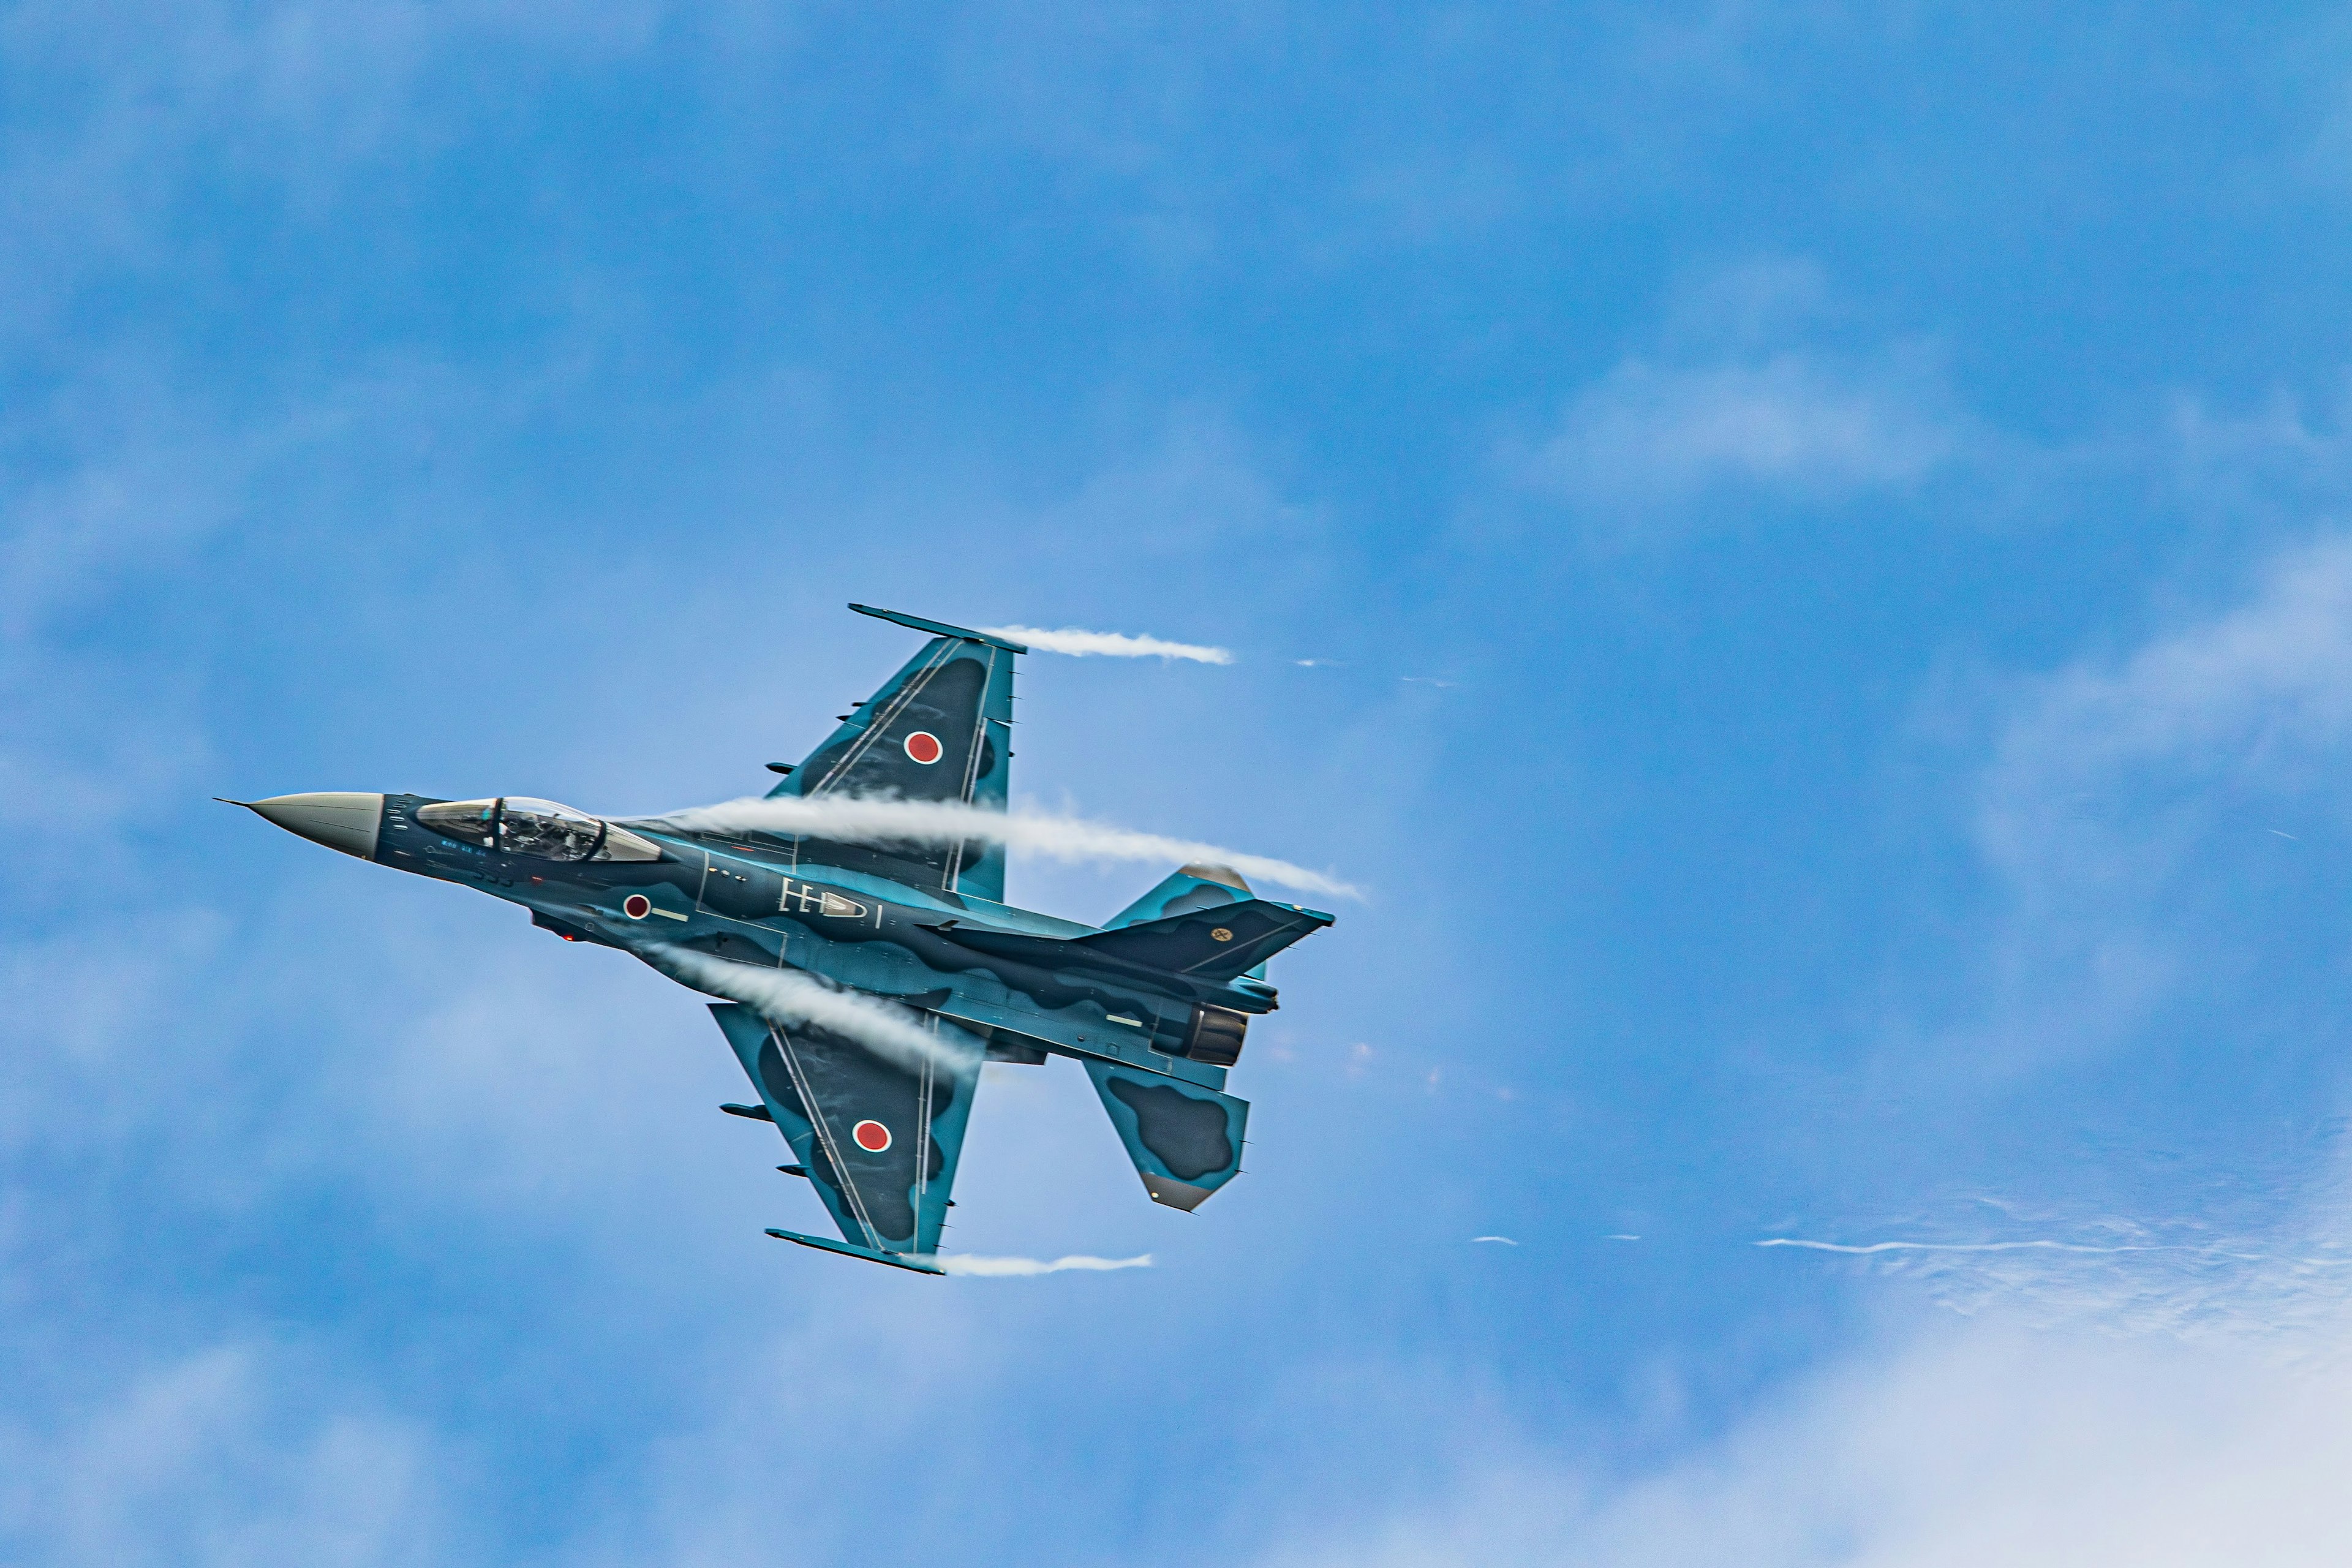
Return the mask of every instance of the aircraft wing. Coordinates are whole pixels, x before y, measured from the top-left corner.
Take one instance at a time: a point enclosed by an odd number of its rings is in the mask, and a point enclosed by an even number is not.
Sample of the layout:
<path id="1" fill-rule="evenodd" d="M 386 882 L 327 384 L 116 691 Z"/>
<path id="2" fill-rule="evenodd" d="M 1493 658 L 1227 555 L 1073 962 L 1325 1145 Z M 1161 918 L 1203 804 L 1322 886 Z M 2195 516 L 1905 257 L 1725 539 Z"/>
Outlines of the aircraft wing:
<path id="1" fill-rule="evenodd" d="M 863 1044 L 820 1029 L 780 1026 L 739 1004 L 713 1004 L 711 1009 L 762 1101 L 845 1237 L 846 1247 L 782 1230 L 772 1235 L 936 1272 L 927 1260 L 936 1250 L 985 1047 L 980 1038 L 930 1015 L 940 1050 L 912 1066 L 885 1059 Z"/>
<path id="2" fill-rule="evenodd" d="M 853 707 L 832 734 L 789 773 L 770 795 L 860 795 L 921 801 L 957 801 L 1001 810 L 1008 800 L 1013 662 L 1024 647 L 993 636 L 853 604 L 852 609 L 933 635 L 931 640 L 867 700 Z M 1004 858 L 1003 847 L 978 843 L 877 847 L 829 843 L 803 846 L 803 855 L 928 889 L 967 891 L 997 903 L 1003 900 Z"/>

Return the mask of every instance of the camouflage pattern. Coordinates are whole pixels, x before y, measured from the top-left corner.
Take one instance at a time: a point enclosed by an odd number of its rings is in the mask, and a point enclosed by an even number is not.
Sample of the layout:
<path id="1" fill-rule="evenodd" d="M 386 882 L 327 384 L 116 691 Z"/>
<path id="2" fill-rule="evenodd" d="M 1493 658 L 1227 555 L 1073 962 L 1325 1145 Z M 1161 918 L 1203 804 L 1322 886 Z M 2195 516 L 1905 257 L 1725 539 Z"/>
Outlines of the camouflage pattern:
<path id="1" fill-rule="evenodd" d="M 845 1239 L 772 1235 L 930 1273 L 983 1061 L 1035 1064 L 1057 1055 L 1082 1062 L 1152 1200 L 1189 1211 L 1239 1173 L 1247 1104 L 1223 1092 L 1251 1019 L 1278 1005 L 1263 968 L 1271 954 L 1333 922 L 1331 915 L 1257 898 L 1231 869 L 1193 865 L 1172 874 L 1102 929 L 1005 906 L 1002 847 L 980 844 L 875 847 L 787 835 L 686 831 L 660 821 L 595 819 L 545 802 L 499 799 L 450 806 L 429 796 L 281 796 L 252 807 L 291 830 L 395 868 L 467 886 L 529 909 L 535 923 L 567 940 L 615 947 L 724 1002 L 711 1009 L 759 1098 L 734 1113 L 774 1123 Z M 1009 795 L 1013 661 L 1020 645 L 902 615 L 851 606 L 932 635 L 928 644 L 770 793 L 962 801 L 1003 810 Z M 896 1004 L 925 1037 L 923 1051 L 901 1059 L 762 1002 L 761 977 L 782 973 Z M 352 803 L 382 801 L 373 823 Z"/>

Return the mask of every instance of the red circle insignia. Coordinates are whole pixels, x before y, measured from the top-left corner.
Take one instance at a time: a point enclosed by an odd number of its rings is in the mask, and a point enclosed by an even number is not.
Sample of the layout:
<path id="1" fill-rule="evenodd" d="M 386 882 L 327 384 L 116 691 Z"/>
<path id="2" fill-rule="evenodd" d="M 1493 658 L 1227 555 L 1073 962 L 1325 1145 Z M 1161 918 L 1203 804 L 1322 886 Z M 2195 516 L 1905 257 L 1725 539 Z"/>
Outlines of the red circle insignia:
<path id="1" fill-rule="evenodd" d="M 894 1141 L 888 1129 L 880 1122 L 871 1120 L 864 1120 L 856 1123 L 851 1130 L 853 1139 L 862 1150 L 874 1153 L 885 1152 Z"/>
<path id="2" fill-rule="evenodd" d="M 642 920 L 650 913 L 652 907 L 649 900 L 642 894 L 631 894 L 625 899 L 622 905 L 623 912 L 632 920 Z"/>
<path id="3" fill-rule="evenodd" d="M 906 755 L 918 763 L 927 765 L 937 763 L 943 754 L 944 748 L 937 737 L 926 731 L 918 731 L 908 735 L 903 743 Z"/>

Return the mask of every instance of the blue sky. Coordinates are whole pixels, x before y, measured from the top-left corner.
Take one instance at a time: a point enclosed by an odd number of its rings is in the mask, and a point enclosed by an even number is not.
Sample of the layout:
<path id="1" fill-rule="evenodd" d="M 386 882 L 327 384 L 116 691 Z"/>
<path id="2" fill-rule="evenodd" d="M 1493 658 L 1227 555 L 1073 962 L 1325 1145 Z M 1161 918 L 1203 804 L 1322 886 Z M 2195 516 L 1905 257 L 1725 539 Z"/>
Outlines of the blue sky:
<path id="1" fill-rule="evenodd" d="M 2352 868 L 2352 27 L 2320 6 L 969 5 L 8 5 L 0 23 L 0 805 L 14 889 L 0 923 L 0 1563 L 747 1564 L 789 1562 L 1332 1564 L 2342 1562 L 2352 1307 L 2345 1036 Z M 1193 1217 L 1150 1205 L 1075 1068 L 992 1069 L 967 1145 L 953 1243 L 977 1253 L 1153 1255 L 1154 1268 L 1024 1279 L 917 1279 L 779 1247 L 761 1228 L 818 1223 L 761 1130 L 714 1114 L 741 1079 L 696 1000 L 618 955 L 563 947 L 503 906 L 335 858 L 209 800 L 320 788 L 530 794 L 620 814 L 730 798 L 809 748 L 908 650 L 851 599 L 966 624 L 1077 625 L 1229 647 L 1232 666 L 1032 657 L 1014 788 L 1028 802 L 1330 868 L 1368 890 L 1276 970 L 1286 996 L 1234 1075 L 1254 1107 L 1249 1174 Z M 1159 870 L 1015 863 L 1016 902 L 1101 920 Z"/>

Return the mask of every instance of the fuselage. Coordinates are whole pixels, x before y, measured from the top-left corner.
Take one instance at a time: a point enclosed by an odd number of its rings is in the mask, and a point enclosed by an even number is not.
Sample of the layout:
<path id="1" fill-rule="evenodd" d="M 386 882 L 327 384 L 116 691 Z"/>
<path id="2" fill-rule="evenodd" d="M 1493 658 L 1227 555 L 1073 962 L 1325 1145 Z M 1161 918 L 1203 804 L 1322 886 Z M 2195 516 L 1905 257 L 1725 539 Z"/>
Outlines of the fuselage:
<path id="1" fill-rule="evenodd" d="M 1213 1088 L 1223 1087 L 1224 1067 L 1186 1058 L 1205 1010 L 1254 1016 L 1276 1007 L 1274 988 L 1248 976 L 1226 982 L 1172 975 L 1061 943 L 1097 928 L 956 893 L 933 893 L 822 861 L 823 845 L 805 840 L 762 841 L 673 831 L 656 821 L 564 816 L 604 831 L 541 836 L 538 852 L 519 852 L 495 829 L 461 836 L 426 825 L 435 806 L 446 828 L 450 804 L 417 795 L 285 796 L 254 806 L 281 826 L 395 869 L 463 885 L 530 910 L 535 923 L 566 939 L 621 949 L 698 991 L 730 997 L 726 966 L 793 970 L 944 1016 L 981 1033 L 997 1059 L 1040 1061 L 1045 1052 L 1124 1062 Z"/>

